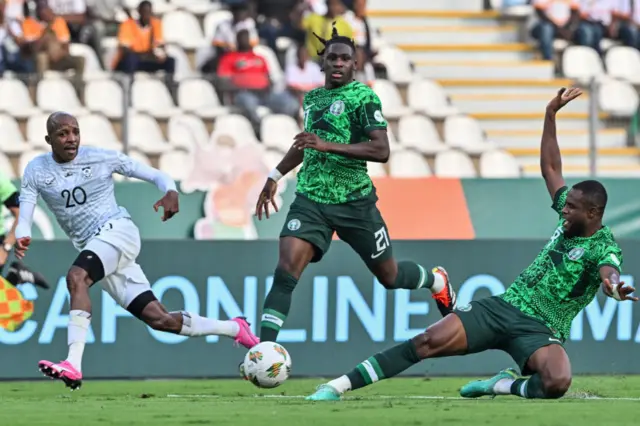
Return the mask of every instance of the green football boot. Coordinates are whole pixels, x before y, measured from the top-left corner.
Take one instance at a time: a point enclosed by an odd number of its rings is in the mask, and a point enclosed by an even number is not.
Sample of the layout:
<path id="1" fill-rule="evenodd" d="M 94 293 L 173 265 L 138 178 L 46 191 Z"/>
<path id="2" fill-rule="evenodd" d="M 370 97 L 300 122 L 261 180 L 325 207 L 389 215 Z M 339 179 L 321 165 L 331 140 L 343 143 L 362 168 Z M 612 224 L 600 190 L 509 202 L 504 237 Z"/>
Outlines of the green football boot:
<path id="1" fill-rule="evenodd" d="M 340 401 L 341 399 L 340 393 L 334 388 L 327 384 L 323 384 L 318 387 L 315 393 L 305 398 L 306 400 L 311 401 Z"/>
<path id="2" fill-rule="evenodd" d="M 509 379 L 514 380 L 520 377 L 513 368 L 509 368 L 499 372 L 499 373 L 490 379 L 473 381 L 466 384 L 460 390 L 460 395 L 465 398 L 477 398 L 483 396 L 490 396 L 495 397 L 496 395 L 494 388 L 497 382 L 503 379 Z"/>

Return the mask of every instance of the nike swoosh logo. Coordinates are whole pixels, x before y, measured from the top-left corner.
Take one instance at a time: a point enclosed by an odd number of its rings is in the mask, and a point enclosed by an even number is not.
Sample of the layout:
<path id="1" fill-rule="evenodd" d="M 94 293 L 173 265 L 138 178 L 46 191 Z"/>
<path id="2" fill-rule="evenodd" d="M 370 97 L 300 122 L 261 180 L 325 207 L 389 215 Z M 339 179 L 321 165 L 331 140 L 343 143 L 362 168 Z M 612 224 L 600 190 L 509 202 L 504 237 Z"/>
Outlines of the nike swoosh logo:
<path id="1" fill-rule="evenodd" d="M 562 342 L 558 339 L 554 338 L 551 338 L 550 336 L 549 341 L 561 343 Z"/>
<path id="2" fill-rule="evenodd" d="M 371 257 L 373 259 L 374 259 L 378 257 L 384 253 L 385 252 L 384 250 L 376 254 L 372 254 Z"/>

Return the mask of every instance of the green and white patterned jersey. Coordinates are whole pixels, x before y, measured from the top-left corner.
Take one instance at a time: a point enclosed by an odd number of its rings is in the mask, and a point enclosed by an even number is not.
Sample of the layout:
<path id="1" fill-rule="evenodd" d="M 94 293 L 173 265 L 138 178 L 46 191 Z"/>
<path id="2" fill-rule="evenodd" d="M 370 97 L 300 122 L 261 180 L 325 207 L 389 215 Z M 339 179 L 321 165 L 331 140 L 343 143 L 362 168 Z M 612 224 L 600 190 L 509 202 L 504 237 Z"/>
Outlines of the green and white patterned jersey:
<path id="1" fill-rule="evenodd" d="M 4 204 L 7 200 L 12 195 L 18 191 L 16 187 L 12 182 L 10 178 L 7 177 L 7 175 L 0 173 L 0 206 L 1 204 L 4 208 Z M 0 235 L 4 235 L 5 233 L 4 212 L 0 216 Z"/>
<path id="2" fill-rule="evenodd" d="M 621 272 L 622 260 L 622 253 L 610 229 L 606 225 L 590 237 L 581 237 L 565 238 L 562 226 L 561 212 L 566 202 L 568 187 L 562 187 L 554 197 L 553 209 L 561 215 L 554 234 L 530 266 L 523 271 L 501 297 L 524 313 L 545 323 L 559 339 L 564 340 L 568 337 L 573 320 L 582 309 L 592 302 L 601 285 L 599 270 L 600 266 L 609 265 Z"/>
<path id="3" fill-rule="evenodd" d="M 372 89 L 364 84 L 354 81 L 344 86 L 332 89 L 318 88 L 307 93 L 303 102 L 305 131 L 316 134 L 323 140 L 334 143 L 347 144 L 365 143 L 369 141 L 368 132 L 387 128 L 387 123 L 382 114 L 382 106 L 378 97 Z M 365 197 L 371 193 L 373 185 L 367 171 L 367 161 L 347 158 L 343 156 L 305 149 L 303 165 L 297 177 L 297 192 L 316 202 L 326 204 L 339 204 Z"/>

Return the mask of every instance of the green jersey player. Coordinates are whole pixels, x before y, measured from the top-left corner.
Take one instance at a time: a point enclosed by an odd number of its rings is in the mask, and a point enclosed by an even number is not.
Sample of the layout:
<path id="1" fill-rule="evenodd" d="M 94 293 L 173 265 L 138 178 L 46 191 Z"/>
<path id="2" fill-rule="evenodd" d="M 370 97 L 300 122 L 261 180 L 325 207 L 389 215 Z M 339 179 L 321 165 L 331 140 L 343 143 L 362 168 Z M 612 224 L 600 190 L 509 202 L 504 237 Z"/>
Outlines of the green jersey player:
<path id="1" fill-rule="evenodd" d="M 354 42 L 348 38 L 339 36 L 334 26 L 331 39 L 325 40 L 318 37 L 326 48 L 322 51 L 325 85 L 306 94 L 303 102 L 304 116 L 304 131 L 296 136 L 292 147 L 270 175 L 259 197 L 255 213 L 259 219 L 268 218 L 270 204 L 277 210 L 274 200 L 278 180 L 302 163 L 302 167 L 298 174 L 296 197 L 291 206 L 280 236 L 279 260 L 274 275 L 273 285 L 264 303 L 260 335 L 261 341 L 276 341 L 277 336 L 289 312 L 293 291 L 301 275 L 310 262 L 318 262 L 328 250 L 334 233 L 354 249 L 383 286 L 389 289 L 410 289 L 429 288 L 442 314 L 447 315 L 455 305 L 455 297 L 444 269 L 439 267 L 429 270 L 414 262 L 409 261 L 395 262 L 392 253 L 392 246 L 386 225 L 376 205 L 376 190 L 367 172 L 367 162 L 386 162 L 389 156 L 387 125 L 379 98 L 370 87 L 353 80 L 356 62 Z"/>
<path id="2" fill-rule="evenodd" d="M 424 359 L 477 353 L 490 349 L 499 349 L 509 353 L 527 378 L 519 377 L 513 369 L 504 370 L 491 379 L 472 382 L 462 387 L 460 392 L 463 397 L 495 396 L 512 394 L 526 398 L 559 398 L 565 394 L 571 384 L 571 367 L 563 345 L 575 316 L 592 301 L 601 286 L 606 295 L 617 300 L 639 300 L 631 294 L 636 290 L 619 281 L 623 256 L 609 228 L 601 224 L 607 200 L 605 188 L 599 182 L 591 180 L 581 182 L 568 189 L 562 176 L 560 151 L 556 137 L 555 115 L 562 107 L 582 93 L 578 88 L 561 91 L 547 106 L 541 145 L 541 170 L 553 202 L 553 208 L 559 215 L 559 222 L 552 237 L 529 267 L 522 272 L 504 294 L 475 301 L 466 306 L 457 307 L 453 312 L 411 340 L 369 358 L 347 374 L 320 387 L 308 400 L 338 400 L 344 392 L 357 389 L 377 381 L 394 376 Z"/>

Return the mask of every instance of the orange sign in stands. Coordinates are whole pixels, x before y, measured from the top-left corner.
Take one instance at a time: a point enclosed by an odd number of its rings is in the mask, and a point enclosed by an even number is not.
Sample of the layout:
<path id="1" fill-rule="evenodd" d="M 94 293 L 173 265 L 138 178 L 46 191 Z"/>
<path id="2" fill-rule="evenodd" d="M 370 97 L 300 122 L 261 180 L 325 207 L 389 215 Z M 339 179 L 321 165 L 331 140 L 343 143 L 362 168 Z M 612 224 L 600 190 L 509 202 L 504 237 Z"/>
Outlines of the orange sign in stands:
<path id="1" fill-rule="evenodd" d="M 373 180 L 379 199 L 377 204 L 389 229 L 390 237 L 397 240 L 433 239 L 473 239 L 475 235 L 462 184 L 459 179 L 417 178 L 377 178 Z"/>

